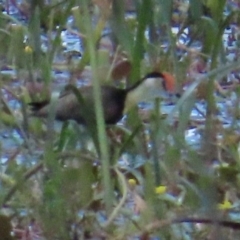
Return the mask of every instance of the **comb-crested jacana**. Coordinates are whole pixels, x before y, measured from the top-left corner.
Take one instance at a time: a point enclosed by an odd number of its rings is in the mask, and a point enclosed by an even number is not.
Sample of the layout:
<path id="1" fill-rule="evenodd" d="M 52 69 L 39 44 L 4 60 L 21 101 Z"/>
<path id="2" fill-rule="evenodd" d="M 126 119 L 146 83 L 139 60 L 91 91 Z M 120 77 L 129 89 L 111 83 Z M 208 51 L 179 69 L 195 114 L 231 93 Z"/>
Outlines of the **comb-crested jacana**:
<path id="1" fill-rule="evenodd" d="M 124 89 L 117 88 L 113 86 L 101 86 L 102 104 L 103 104 L 104 118 L 106 124 L 116 124 L 123 116 L 127 112 L 140 101 L 148 100 L 158 96 L 166 95 L 166 93 L 172 93 L 175 89 L 175 85 L 174 78 L 170 74 L 166 73 L 153 72 L 148 74 L 137 82 L 131 87 Z M 75 94 L 71 91 L 59 97 L 55 105 L 55 119 L 60 121 L 73 120 L 84 125 L 90 116 L 95 116 L 93 89 L 92 87 L 85 87 L 79 89 L 80 92 L 84 101 L 85 106 L 87 106 L 88 112 L 87 116 L 84 116 L 86 112 L 81 106 L 80 102 L 77 98 Z M 45 102 L 43 103 L 30 103 L 32 110 L 32 115 L 38 117 L 48 117 L 50 110 L 50 102 Z"/>

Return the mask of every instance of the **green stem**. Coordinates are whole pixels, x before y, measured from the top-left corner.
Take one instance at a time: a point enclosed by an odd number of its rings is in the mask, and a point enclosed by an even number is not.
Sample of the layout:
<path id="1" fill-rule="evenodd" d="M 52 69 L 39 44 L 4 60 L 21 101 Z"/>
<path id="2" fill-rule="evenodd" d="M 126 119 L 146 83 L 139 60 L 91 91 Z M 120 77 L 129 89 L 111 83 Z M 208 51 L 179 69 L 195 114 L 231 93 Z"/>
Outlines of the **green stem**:
<path id="1" fill-rule="evenodd" d="M 161 183 L 160 165 L 159 162 L 159 152 L 158 148 L 159 140 L 158 142 L 159 131 L 160 125 L 159 127 L 160 111 L 160 100 L 158 97 L 155 101 L 155 115 L 152 122 L 151 136 L 152 142 L 152 155 L 151 153 L 153 160 L 153 169 L 155 176 L 155 186 L 159 186 Z"/>
<path id="2" fill-rule="evenodd" d="M 203 148 L 206 150 L 205 154 L 207 161 L 207 162 L 211 162 L 213 158 L 215 158 L 217 150 L 215 145 L 213 145 L 214 142 L 216 138 L 216 132 L 214 126 L 213 128 L 214 124 L 216 109 L 216 104 L 214 95 L 215 85 L 214 86 L 215 81 L 214 77 L 211 77 L 208 82 L 207 85 L 207 104 L 206 119 L 205 132 L 205 136 Z M 214 43 L 211 56 L 211 70 L 215 69 L 217 67 L 217 63 L 219 54 L 220 46 L 221 48 L 223 30 L 220 28 L 216 34 Z"/>
<path id="3" fill-rule="evenodd" d="M 95 48 L 95 43 L 94 34 L 88 9 L 88 1 L 84 0 L 84 11 L 86 22 L 86 31 L 88 40 L 87 45 L 90 56 L 90 62 L 92 69 L 93 79 L 93 88 L 95 107 L 96 116 L 97 124 L 97 129 L 98 137 L 100 148 L 100 154 L 102 166 L 102 172 L 104 191 L 105 189 L 104 200 L 105 204 L 107 213 L 110 213 L 111 209 L 112 201 L 112 191 L 111 187 L 110 168 L 110 164 L 109 153 L 108 149 L 106 132 L 104 119 L 100 84 L 97 78 L 97 71 L 96 73 L 97 65 L 97 60 Z"/>
<path id="4" fill-rule="evenodd" d="M 137 30 L 136 39 L 134 46 L 133 57 L 132 55 L 133 63 L 133 68 L 131 76 L 131 80 L 132 84 L 135 80 L 140 78 L 140 67 L 141 61 L 143 57 L 144 51 L 144 42 L 145 36 L 144 36 L 146 28 L 150 21 L 151 17 L 151 12 L 152 0 L 143 0 L 138 12 L 137 21 L 138 19 L 138 26 Z"/>

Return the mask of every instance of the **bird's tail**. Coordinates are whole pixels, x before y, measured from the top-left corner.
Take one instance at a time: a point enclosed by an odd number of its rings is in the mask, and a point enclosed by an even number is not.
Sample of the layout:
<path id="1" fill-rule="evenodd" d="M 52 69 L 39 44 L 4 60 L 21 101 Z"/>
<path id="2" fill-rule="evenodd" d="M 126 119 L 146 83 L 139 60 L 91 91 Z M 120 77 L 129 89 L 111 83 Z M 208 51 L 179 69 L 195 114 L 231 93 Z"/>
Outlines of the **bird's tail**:
<path id="1" fill-rule="evenodd" d="M 47 100 L 39 102 L 32 102 L 28 104 L 30 107 L 30 109 L 33 114 L 37 112 L 42 108 L 46 106 L 48 103 L 49 105 L 49 101 Z"/>

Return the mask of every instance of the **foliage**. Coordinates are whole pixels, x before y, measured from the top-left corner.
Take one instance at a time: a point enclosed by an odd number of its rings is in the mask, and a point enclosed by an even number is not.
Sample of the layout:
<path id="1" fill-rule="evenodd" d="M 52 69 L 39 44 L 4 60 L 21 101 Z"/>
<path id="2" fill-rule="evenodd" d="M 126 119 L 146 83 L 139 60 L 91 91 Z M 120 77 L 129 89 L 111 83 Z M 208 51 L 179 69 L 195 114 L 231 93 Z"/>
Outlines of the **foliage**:
<path id="1" fill-rule="evenodd" d="M 115 0 L 55 1 L 10 1 L 4 5 L 6 12 L 0 13 L 0 66 L 2 71 L 0 76 L 1 92 L 0 136 L 1 142 L 0 200 L 1 206 L 0 225 L 6 224 L 5 239 L 11 239 L 9 216 L 11 220 L 15 239 L 97 239 L 199 239 L 212 238 L 236 239 L 240 226 L 235 221 L 239 221 L 239 207 L 239 104 L 240 98 L 238 82 L 239 78 L 238 48 L 233 48 L 234 61 L 229 58 L 229 46 L 234 43 L 239 44 L 239 1 L 213 0 L 172 1 L 154 0 L 131 1 Z M 115 126 L 105 126 L 99 85 L 106 83 L 127 87 L 151 70 L 171 72 L 175 76 L 181 97 L 172 108 L 165 100 L 155 99 L 151 108 L 133 109 L 121 123 Z M 84 127 L 71 121 L 60 124 L 54 121 L 54 110 L 46 120 L 34 119 L 29 115 L 28 102 L 49 98 L 51 88 L 62 89 L 58 72 L 65 73 L 64 85 L 69 84 L 87 114 L 90 107 L 96 108 L 97 124 L 90 121 Z M 90 74 L 94 91 L 94 106 L 87 106 L 75 86 L 82 84 Z M 80 39 L 83 50 L 78 52 L 64 49 L 63 31 L 75 36 L 76 41 Z M 16 8 L 17 16 L 10 12 L 9 6 Z M 224 41 L 227 27 L 232 30 Z M 54 108 L 54 98 L 50 105 Z M 218 225 L 227 227 L 219 229 Z"/>

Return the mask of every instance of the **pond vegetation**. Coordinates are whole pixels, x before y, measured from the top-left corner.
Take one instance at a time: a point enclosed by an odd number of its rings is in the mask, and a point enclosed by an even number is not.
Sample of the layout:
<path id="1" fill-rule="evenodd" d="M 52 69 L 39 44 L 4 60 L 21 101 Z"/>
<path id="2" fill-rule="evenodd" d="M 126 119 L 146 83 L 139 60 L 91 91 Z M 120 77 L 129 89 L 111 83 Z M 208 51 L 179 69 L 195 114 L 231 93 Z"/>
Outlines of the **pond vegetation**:
<path id="1" fill-rule="evenodd" d="M 67 1 L 59 0 L 45 1 L 7 0 L 1 2 L 0 25 L 0 97 L 1 101 L 0 124 L 0 205 L 0 239 L 9 240 L 62 239 L 66 240 L 95 239 L 139 239 L 143 240 L 170 239 L 239 239 L 240 221 L 240 137 L 239 108 L 240 98 L 239 49 L 240 3 L 236 0 L 143 0 L 139 1 L 123 0 L 71 0 Z M 104 110 L 107 104 L 102 104 L 101 85 L 110 85 L 124 89 L 133 85 L 149 72 L 161 72 L 175 78 L 177 99 L 157 97 L 151 101 L 143 102 L 132 108 L 116 125 L 105 125 Z M 71 120 L 61 122 L 55 120 L 54 108 L 59 95 L 71 91 L 84 110 L 85 126 Z M 46 119 L 34 117 L 30 108 L 33 103 L 49 103 L 52 108 Z M 92 85 L 91 104 L 85 104 L 83 94 L 76 89 Z M 89 108 L 96 114 L 95 122 L 87 116 Z"/>

